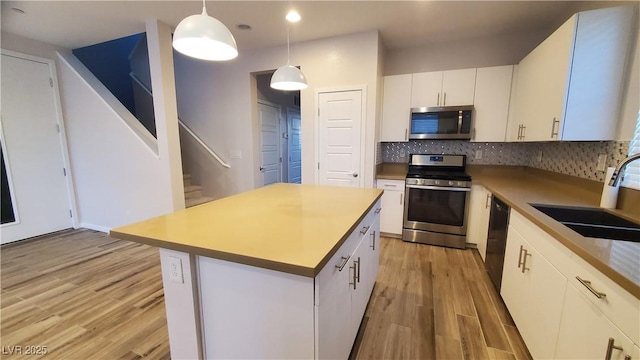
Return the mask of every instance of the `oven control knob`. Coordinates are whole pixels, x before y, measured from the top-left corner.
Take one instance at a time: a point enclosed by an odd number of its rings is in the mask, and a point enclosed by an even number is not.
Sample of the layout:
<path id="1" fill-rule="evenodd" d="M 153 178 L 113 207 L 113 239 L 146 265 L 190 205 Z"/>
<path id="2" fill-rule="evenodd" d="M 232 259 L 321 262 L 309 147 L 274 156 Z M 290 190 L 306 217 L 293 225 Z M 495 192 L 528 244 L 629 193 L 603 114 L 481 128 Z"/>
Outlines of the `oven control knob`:
<path id="1" fill-rule="evenodd" d="M 458 181 L 457 184 L 457 186 L 461 187 L 464 186 L 464 182 L 460 181 Z"/>
<path id="2" fill-rule="evenodd" d="M 453 187 L 454 183 L 453 181 L 449 181 L 448 183 L 451 187 L 452 185 Z"/>
<path id="3" fill-rule="evenodd" d="M 435 180 L 435 185 L 440 185 L 441 182 L 439 180 Z"/>

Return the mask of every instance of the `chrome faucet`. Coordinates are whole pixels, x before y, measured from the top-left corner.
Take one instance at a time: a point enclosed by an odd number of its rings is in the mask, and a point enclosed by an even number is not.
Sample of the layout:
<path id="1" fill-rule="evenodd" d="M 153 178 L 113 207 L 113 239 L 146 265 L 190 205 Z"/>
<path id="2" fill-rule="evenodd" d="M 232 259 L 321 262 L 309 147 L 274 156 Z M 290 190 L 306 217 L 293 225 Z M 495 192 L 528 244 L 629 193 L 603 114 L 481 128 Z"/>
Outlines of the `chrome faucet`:
<path id="1" fill-rule="evenodd" d="M 632 161 L 640 159 L 640 153 L 635 153 L 637 154 L 630 155 L 619 163 L 616 167 L 609 182 L 609 186 L 614 186 L 614 188 L 618 184 L 620 179 L 619 176 L 619 172 L 627 165 Z"/>

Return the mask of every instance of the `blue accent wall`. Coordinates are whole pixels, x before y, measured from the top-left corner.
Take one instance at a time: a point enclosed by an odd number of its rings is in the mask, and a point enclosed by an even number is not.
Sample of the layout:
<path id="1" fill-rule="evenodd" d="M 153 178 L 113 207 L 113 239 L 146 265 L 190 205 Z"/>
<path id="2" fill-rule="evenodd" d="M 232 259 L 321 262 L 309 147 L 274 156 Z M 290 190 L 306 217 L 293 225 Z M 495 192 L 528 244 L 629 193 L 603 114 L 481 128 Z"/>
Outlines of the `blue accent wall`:
<path id="1" fill-rule="evenodd" d="M 143 34 L 137 34 L 126 37 L 72 50 L 74 55 L 113 93 L 132 114 L 136 114 L 134 100 L 132 83 L 129 75 L 130 69 L 129 55 Z"/>

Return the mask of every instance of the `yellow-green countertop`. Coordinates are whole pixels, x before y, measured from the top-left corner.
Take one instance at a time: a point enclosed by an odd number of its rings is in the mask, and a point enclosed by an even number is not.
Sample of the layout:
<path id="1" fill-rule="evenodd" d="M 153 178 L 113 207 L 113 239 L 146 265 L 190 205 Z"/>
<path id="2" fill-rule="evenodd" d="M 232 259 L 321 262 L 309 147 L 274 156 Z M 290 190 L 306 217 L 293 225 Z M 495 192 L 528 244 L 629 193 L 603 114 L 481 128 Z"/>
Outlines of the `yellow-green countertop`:
<path id="1" fill-rule="evenodd" d="M 572 251 L 640 300 L 640 274 L 637 270 L 640 262 L 640 243 L 625 242 L 628 256 L 623 258 L 614 256 L 611 251 L 616 240 L 586 238 L 563 225 L 534 208 L 529 204 L 550 204 L 572 206 L 599 207 L 600 198 L 603 184 L 598 182 L 527 167 L 512 166 L 468 165 L 466 171 L 471 176 L 473 184 L 482 185 L 509 205 Z M 377 166 L 377 179 L 404 179 L 407 168 L 406 164 L 398 163 L 384 163 Z M 633 212 L 611 209 L 608 211 L 640 224 L 640 218 Z"/>
<path id="2" fill-rule="evenodd" d="M 113 229 L 109 236 L 164 248 L 314 278 L 330 258 L 338 249 L 382 195 L 382 190 L 279 183 L 140 222 Z"/>

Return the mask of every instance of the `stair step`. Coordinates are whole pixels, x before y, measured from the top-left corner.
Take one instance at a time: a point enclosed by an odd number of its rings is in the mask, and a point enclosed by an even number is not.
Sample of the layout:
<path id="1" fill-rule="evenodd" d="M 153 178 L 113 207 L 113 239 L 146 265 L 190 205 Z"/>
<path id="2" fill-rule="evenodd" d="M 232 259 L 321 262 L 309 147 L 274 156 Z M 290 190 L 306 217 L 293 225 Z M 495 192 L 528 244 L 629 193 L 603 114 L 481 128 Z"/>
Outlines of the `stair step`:
<path id="1" fill-rule="evenodd" d="M 186 199 L 185 203 L 185 207 L 187 208 L 195 206 L 209 202 L 214 200 L 216 199 L 209 197 L 205 196 L 201 196 L 203 197 L 191 198 Z"/>
<path id="2" fill-rule="evenodd" d="M 186 187 L 192 185 L 191 180 L 191 174 L 183 174 L 183 186 Z"/>
<path id="3" fill-rule="evenodd" d="M 185 198 L 189 199 L 190 198 L 195 198 L 202 197 L 202 186 L 193 185 L 189 185 L 184 187 Z"/>

